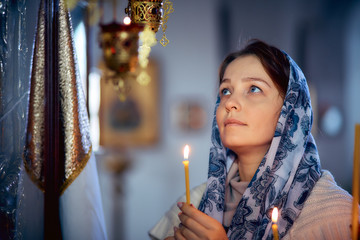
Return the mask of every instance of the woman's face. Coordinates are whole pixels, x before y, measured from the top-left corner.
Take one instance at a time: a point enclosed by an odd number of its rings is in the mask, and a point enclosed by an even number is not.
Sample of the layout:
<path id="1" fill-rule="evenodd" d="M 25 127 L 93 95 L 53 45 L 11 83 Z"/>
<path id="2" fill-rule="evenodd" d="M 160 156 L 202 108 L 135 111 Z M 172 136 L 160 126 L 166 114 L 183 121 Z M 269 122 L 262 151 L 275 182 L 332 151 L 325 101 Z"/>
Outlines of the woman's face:
<path id="1" fill-rule="evenodd" d="M 221 101 L 216 113 L 216 117 L 221 139 L 225 147 L 230 149 L 237 153 L 262 150 L 267 151 L 273 137 L 283 101 L 278 90 L 272 80 L 266 72 L 258 58 L 252 55 L 248 55 L 237 58 L 229 64 L 225 71 L 224 76 L 219 88 Z"/>

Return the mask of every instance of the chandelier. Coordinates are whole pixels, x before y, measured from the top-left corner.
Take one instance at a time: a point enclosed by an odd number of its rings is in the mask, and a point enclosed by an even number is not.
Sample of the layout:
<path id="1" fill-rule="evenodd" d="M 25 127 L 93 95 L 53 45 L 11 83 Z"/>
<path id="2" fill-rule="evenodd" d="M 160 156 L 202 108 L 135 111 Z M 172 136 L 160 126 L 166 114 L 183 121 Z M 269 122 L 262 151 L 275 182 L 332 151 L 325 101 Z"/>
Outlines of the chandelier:
<path id="1" fill-rule="evenodd" d="M 104 77 L 106 81 L 111 81 L 118 94 L 121 101 L 125 101 L 128 93 L 130 89 L 128 85 L 128 81 L 136 80 L 141 85 L 146 86 L 151 80 L 150 76 L 147 74 L 146 70 L 148 63 L 148 58 L 152 47 L 157 43 L 156 34 L 161 26 L 162 32 L 162 37 L 159 42 L 164 48 L 169 42 L 165 34 L 167 27 L 168 15 L 174 11 L 172 3 L 168 0 L 129 0 L 124 12 L 129 16 L 124 19 L 124 23 L 120 23 L 116 22 L 116 15 L 114 9 L 114 21 L 108 24 L 104 24 L 100 21 L 101 32 L 99 36 L 99 42 L 102 49 L 105 66 Z M 116 10 L 116 0 L 114 0 L 113 7 Z"/>
<path id="2" fill-rule="evenodd" d="M 156 33 L 161 25 L 163 33 L 160 43 L 165 46 L 170 42 L 166 37 L 165 33 L 167 28 L 168 15 L 174 11 L 172 2 L 168 0 L 162 1 L 164 0 L 129 0 L 128 6 L 125 11 L 134 23 L 142 24 L 148 26 L 152 31 Z"/>

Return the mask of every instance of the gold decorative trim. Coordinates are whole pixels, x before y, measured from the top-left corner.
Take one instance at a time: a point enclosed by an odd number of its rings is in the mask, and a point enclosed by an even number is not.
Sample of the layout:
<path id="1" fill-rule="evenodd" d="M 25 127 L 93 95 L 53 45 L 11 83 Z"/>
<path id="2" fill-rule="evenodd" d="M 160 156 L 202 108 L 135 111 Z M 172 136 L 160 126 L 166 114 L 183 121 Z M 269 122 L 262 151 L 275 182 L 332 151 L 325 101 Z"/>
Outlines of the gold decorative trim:
<path id="1" fill-rule="evenodd" d="M 60 190 L 60 196 L 62 195 L 67 188 L 79 175 L 85 167 L 91 156 L 92 152 L 92 147 L 91 145 L 88 153 L 87 153 L 76 169 L 69 177 L 69 178 L 64 181 L 61 185 Z M 27 173 L 30 177 L 30 178 L 37 187 L 44 193 L 45 193 L 45 188 L 44 183 L 35 176 L 25 160 L 24 154 L 22 157 L 23 157 L 24 167 Z"/>
<path id="2" fill-rule="evenodd" d="M 22 155 L 24 166 L 25 169 L 28 175 L 34 184 L 43 192 L 45 192 L 44 185 L 44 183 L 36 177 L 32 170 L 26 161 L 26 159 L 24 155 Z"/>
<path id="3" fill-rule="evenodd" d="M 66 179 L 60 188 L 60 195 L 62 195 L 65 190 L 66 190 L 68 186 L 70 186 L 73 181 L 75 180 L 85 167 L 87 163 L 91 156 L 92 152 L 92 146 L 90 146 L 89 152 L 88 152 L 77 167 L 75 171 L 73 171 L 71 175 Z"/>

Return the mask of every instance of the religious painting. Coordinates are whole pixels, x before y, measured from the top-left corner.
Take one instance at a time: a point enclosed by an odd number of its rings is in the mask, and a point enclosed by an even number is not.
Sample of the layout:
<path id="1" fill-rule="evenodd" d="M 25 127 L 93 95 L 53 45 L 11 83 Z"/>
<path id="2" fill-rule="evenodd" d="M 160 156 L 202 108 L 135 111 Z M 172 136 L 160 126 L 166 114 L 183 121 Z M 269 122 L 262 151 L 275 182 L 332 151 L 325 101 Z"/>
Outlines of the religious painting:
<path id="1" fill-rule="evenodd" d="M 207 114 L 202 102 L 197 99 L 193 99 L 189 98 L 189 99 L 175 103 L 171 109 L 171 123 L 173 128 L 185 133 L 196 132 L 203 130 L 207 123 Z"/>
<path id="2" fill-rule="evenodd" d="M 159 94 L 158 83 L 158 67 L 155 60 L 150 59 L 146 72 L 151 78 L 150 82 L 146 85 L 141 85 L 134 79 L 130 79 L 126 80 L 128 85 L 125 100 L 120 98 L 111 81 L 101 80 L 101 91 L 99 116 L 100 128 L 100 145 L 104 147 L 113 148 L 134 147 L 152 145 L 158 142 L 159 134 L 159 113 L 158 98 Z"/>

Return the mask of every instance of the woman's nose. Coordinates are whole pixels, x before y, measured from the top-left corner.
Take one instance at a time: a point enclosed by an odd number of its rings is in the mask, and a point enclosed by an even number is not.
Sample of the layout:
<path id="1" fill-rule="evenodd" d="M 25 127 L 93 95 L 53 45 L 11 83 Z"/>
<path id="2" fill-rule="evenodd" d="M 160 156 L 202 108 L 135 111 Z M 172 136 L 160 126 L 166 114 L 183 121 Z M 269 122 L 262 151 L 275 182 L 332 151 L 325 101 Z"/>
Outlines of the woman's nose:
<path id="1" fill-rule="evenodd" d="M 228 112 L 233 111 L 239 111 L 241 108 L 241 106 L 238 100 L 234 99 L 234 98 L 232 95 L 226 102 L 225 107 Z"/>

